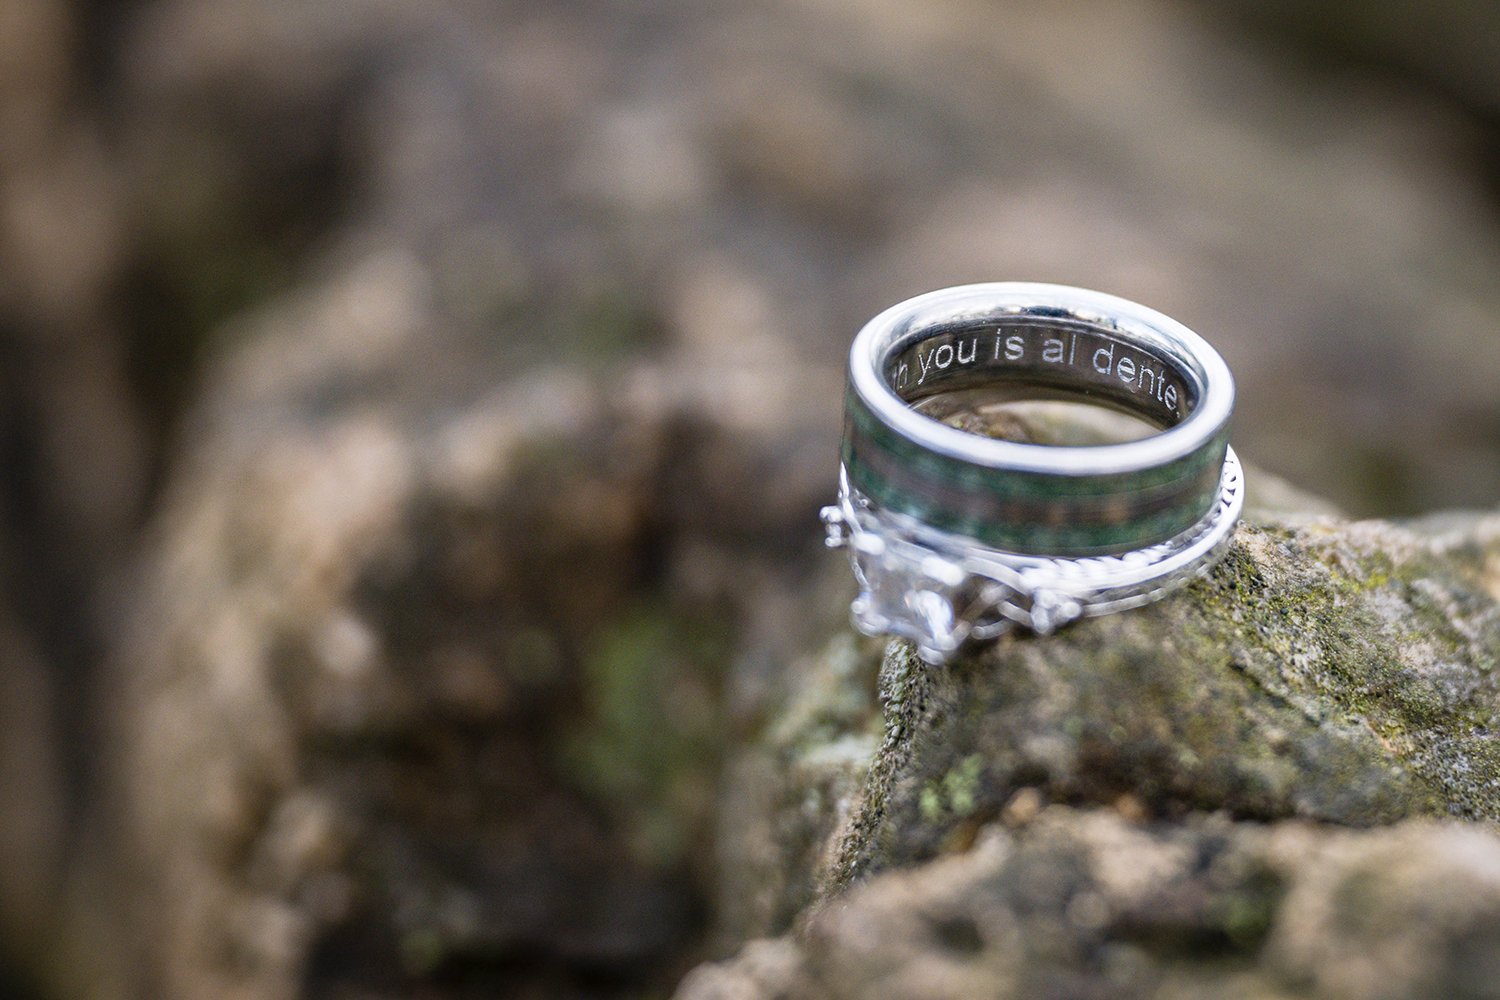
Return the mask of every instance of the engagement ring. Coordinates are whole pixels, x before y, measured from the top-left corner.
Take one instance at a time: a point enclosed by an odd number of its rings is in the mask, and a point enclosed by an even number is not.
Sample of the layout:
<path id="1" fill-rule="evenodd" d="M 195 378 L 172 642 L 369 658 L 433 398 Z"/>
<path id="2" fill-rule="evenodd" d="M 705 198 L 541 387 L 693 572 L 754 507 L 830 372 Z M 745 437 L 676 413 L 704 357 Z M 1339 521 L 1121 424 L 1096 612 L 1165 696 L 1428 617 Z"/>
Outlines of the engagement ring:
<path id="1" fill-rule="evenodd" d="M 823 509 L 829 547 L 847 547 L 860 591 L 851 608 L 854 625 L 867 634 L 893 634 L 910 639 L 929 663 L 943 663 L 968 641 L 990 639 L 1018 625 L 1044 635 L 1078 617 L 1104 614 L 1148 603 L 1206 571 L 1221 556 L 1243 505 L 1242 470 L 1227 442 L 1235 390 L 1221 355 L 1192 331 L 1161 313 L 1114 296 L 1061 285 L 994 282 L 935 291 L 900 303 L 875 317 L 858 334 L 850 351 L 838 503 Z M 1083 442 L 1035 443 L 989 436 L 1009 410 L 1057 405 L 1057 400 L 1128 415 L 1147 433 L 1129 438 L 1123 418 L 1100 439 L 1083 420 Z"/>

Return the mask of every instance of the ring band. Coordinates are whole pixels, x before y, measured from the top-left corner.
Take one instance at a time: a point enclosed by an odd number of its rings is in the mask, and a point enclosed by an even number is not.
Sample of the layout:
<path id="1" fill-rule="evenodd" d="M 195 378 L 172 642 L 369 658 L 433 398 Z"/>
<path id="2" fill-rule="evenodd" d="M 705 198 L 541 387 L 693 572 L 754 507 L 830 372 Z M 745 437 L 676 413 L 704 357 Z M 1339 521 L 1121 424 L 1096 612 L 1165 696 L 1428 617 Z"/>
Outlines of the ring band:
<path id="1" fill-rule="evenodd" d="M 862 591 L 854 606 L 855 623 L 865 632 L 905 634 L 929 660 L 942 661 L 965 642 L 1019 623 L 1043 633 L 1074 617 L 1117 610 L 1151 600 L 1207 568 L 1219 556 L 1242 507 L 1241 470 L 1228 444 L 1235 385 L 1222 357 L 1191 330 L 1158 312 L 1114 296 L 1065 286 L 1028 283 L 992 283 L 947 289 L 912 298 L 879 314 L 859 332 L 850 351 L 839 504 L 824 510 L 830 546 L 848 546 Z M 1047 446 L 994 439 L 948 426 L 913 408 L 936 395 L 982 387 L 1094 402 L 1144 418 L 1161 431 L 1124 444 Z"/>

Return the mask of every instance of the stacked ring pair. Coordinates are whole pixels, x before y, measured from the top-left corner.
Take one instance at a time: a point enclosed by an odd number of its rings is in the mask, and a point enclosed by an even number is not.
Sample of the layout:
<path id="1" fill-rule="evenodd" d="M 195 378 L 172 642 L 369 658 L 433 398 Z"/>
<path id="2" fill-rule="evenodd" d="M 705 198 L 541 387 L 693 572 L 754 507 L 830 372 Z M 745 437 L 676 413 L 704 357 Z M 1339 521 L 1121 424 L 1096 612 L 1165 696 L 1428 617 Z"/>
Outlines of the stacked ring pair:
<path id="1" fill-rule="evenodd" d="M 910 638 L 927 661 L 942 662 L 969 640 L 988 638 L 1018 624 L 1045 634 L 1071 618 L 1115 611 L 1154 599 L 1207 569 L 1221 553 L 1242 507 L 1241 472 L 1227 439 L 1234 400 L 1233 380 L 1222 358 L 1194 332 L 1159 312 L 1114 296 L 1058 285 L 998 282 L 940 290 L 900 303 L 871 320 L 855 338 L 849 358 L 839 503 L 823 511 L 830 546 L 847 546 L 861 591 L 853 606 L 855 624 L 870 634 L 891 633 Z M 918 410 L 925 401 L 970 389 L 999 390 L 1023 398 L 1060 398 L 1097 404 L 1142 418 L 1158 431 L 1138 440 L 1081 446 L 1053 446 L 1002 440 L 951 427 Z"/>

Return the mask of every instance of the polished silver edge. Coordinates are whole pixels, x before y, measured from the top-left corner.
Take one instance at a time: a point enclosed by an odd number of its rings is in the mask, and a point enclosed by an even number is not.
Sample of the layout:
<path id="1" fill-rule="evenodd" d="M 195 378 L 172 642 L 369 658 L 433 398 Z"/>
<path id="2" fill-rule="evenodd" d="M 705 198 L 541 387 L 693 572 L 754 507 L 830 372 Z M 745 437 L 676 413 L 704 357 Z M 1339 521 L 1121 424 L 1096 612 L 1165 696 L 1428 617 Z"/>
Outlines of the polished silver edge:
<path id="1" fill-rule="evenodd" d="M 986 468 L 1068 476 L 1125 474 L 1162 466 L 1205 448 L 1227 426 L 1233 410 L 1235 391 L 1231 373 L 1219 353 L 1188 327 L 1155 310 L 1116 296 L 1068 286 L 1040 283 L 1002 282 L 959 286 L 927 293 L 896 304 L 870 320 L 855 338 L 849 357 L 849 383 L 875 418 L 895 432 L 925 449 Z M 1199 401 L 1180 423 L 1155 435 L 1121 444 L 1060 448 L 986 438 L 952 428 L 915 410 L 890 387 L 882 373 L 887 359 L 936 327 L 954 323 L 983 323 L 1040 310 L 1048 318 L 1066 318 L 1112 332 L 1125 341 L 1162 352 L 1198 382 Z"/>

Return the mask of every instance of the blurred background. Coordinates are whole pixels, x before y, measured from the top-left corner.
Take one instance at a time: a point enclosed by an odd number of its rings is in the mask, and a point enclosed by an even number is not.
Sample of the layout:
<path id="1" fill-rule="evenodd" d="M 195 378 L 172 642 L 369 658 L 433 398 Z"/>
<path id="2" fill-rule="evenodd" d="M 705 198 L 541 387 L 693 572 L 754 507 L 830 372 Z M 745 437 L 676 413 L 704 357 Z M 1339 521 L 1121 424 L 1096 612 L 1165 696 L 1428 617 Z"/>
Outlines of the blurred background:
<path id="1" fill-rule="evenodd" d="M 838 631 L 843 567 L 819 556 L 815 509 L 833 490 L 843 351 L 862 320 L 912 293 L 975 280 L 1052 280 L 1123 294 L 1183 320 L 1221 349 L 1240 383 L 1235 442 L 1242 457 L 1362 517 L 1495 505 L 1500 491 L 1500 7 L 1480 0 L 930 0 L 709 0 L 611 5 L 573 0 L 0 0 L 0 916 L 8 996 L 666 996 L 683 969 L 789 919 L 773 907 L 746 916 L 724 884 L 719 794 L 733 746 L 768 724 L 796 650 Z"/>

